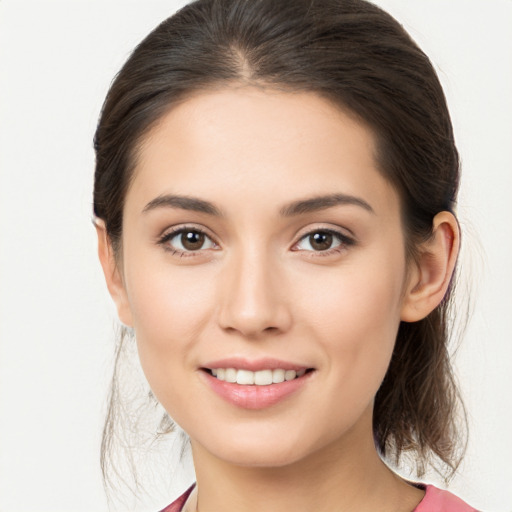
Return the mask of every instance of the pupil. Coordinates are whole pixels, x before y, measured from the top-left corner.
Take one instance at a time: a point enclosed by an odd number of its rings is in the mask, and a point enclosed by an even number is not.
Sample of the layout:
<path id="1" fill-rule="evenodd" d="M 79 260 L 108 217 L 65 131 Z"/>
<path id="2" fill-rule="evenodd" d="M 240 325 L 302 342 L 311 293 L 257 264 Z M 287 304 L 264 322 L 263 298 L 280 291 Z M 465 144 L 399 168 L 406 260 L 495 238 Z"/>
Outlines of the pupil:
<path id="1" fill-rule="evenodd" d="M 312 235 L 310 235 L 310 243 L 312 248 L 316 249 L 320 251 L 329 249 L 332 244 L 333 235 L 329 233 L 323 233 L 319 232 Z"/>
<path id="2" fill-rule="evenodd" d="M 181 241 L 184 248 L 190 250 L 196 250 L 201 248 L 204 243 L 205 234 L 197 232 L 190 231 L 192 232 L 187 232 L 182 234 L 182 239 Z"/>

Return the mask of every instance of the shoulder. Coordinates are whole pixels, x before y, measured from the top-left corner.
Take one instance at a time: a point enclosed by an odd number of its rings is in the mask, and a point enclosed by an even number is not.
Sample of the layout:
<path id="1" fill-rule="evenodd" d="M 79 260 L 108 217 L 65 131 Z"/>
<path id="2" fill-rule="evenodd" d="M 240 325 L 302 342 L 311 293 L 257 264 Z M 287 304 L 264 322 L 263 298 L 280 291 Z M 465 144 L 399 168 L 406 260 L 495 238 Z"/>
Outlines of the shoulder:
<path id="1" fill-rule="evenodd" d="M 161 511 L 162 512 L 181 512 L 184 505 L 195 486 L 195 483 L 176 500 Z"/>
<path id="2" fill-rule="evenodd" d="M 424 498 L 413 512 L 478 512 L 477 510 L 469 505 L 453 494 L 448 491 L 442 490 L 432 485 L 424 486 L 426 493 Z"/>

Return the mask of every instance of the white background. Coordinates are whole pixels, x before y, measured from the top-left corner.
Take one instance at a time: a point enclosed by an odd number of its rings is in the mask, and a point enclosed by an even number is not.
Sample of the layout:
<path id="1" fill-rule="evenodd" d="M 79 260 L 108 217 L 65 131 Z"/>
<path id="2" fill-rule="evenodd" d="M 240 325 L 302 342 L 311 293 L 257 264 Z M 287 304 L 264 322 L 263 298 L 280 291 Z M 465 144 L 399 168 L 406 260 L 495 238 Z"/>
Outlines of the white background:
<path id="1" fill-rule="evenodd" d="M 174 1 L 55 1 L 0 0 L 0 511 L 74 511 L 101 512 L 107 510 L 98 467 L 99 439 L 112 360 L 115 314 L 101 279 L 91 218 L 93 162 L 92 139 L 99 110 L 110 82 L 136 43 L 184 2 Z M 457 358 L 457 368 L 469 412 L 471 436 L 466 461 L 450 488 L 477 507 L 490 512 L 512 512 L 512 327 L 512 98 L 512 0 L 378 0 L 380 4 L 401 21 L 435 63 L 448 97 L 463 165 L 463 179 L 459 210 L 464 236 L 462 292 L 469 294 L 475 311 Z M 186 482 L 179 478 L 172 485 L 172 495 L 143 501 L 139 510 L 157 510 L 182 490 Z"/>

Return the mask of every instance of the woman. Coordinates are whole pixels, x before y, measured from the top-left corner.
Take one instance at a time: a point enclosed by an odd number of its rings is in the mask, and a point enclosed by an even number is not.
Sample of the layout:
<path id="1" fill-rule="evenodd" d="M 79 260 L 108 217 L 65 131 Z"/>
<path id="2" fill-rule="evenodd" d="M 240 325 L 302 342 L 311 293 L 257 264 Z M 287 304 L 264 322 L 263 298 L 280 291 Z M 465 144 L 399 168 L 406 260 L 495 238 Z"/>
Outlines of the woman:
<path id="1" fill-rule="evenodd" d="M 375 6 L 360 0 L 279 1 L 199 0 L 164 22 L 139 45 L 114 81 L 105 102 L 95 139 L 97 159 L 94 201 L 101 264 L 122 323 L 134 330 L 142 367 L 155 397 L 190 437 L 197 483 L 166 511 L 378 510 L 383 511 L 474 510 L 452 494 L 401 479 L 385 463 L 413 454 L 420 475 L 428 464 L 453 474 L 461 458 L 457 446 L 457 396 L 447 350 L 447 312 L 460 237 L 454 211 L 459 178 L 459 162 L 444 96 L 430 62 L 395 20 Z"/>

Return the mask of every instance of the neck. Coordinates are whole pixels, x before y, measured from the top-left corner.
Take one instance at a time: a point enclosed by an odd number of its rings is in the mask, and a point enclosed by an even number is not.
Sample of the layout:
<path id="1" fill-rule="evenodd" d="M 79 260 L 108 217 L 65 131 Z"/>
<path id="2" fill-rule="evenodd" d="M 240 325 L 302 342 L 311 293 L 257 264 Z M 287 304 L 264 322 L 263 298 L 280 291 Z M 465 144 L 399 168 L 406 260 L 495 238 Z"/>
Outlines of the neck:
<path id="1" fill-rule="evenodd" d="M 192 506 L 186 509 L 202 512 L 259 512 L 263 509 L 267 512 L 308 512 L 312 510 L 325 512 L 357 510 L 361 512 L 378 510 L 382 512 L 393 511 L 411 512 L 423 496 L 423 492 L 407 484 L 390 470 L 381 460 L 376 451 L 370 429 L 369 434 L 354 433 L 347 439 L 339 440 L 296 462 L 281 467 L 245 467 L 233 464 L 217 458 L 200 446 L 192 442 L 197 481 L 197 489 L 191 499 Z"/>

